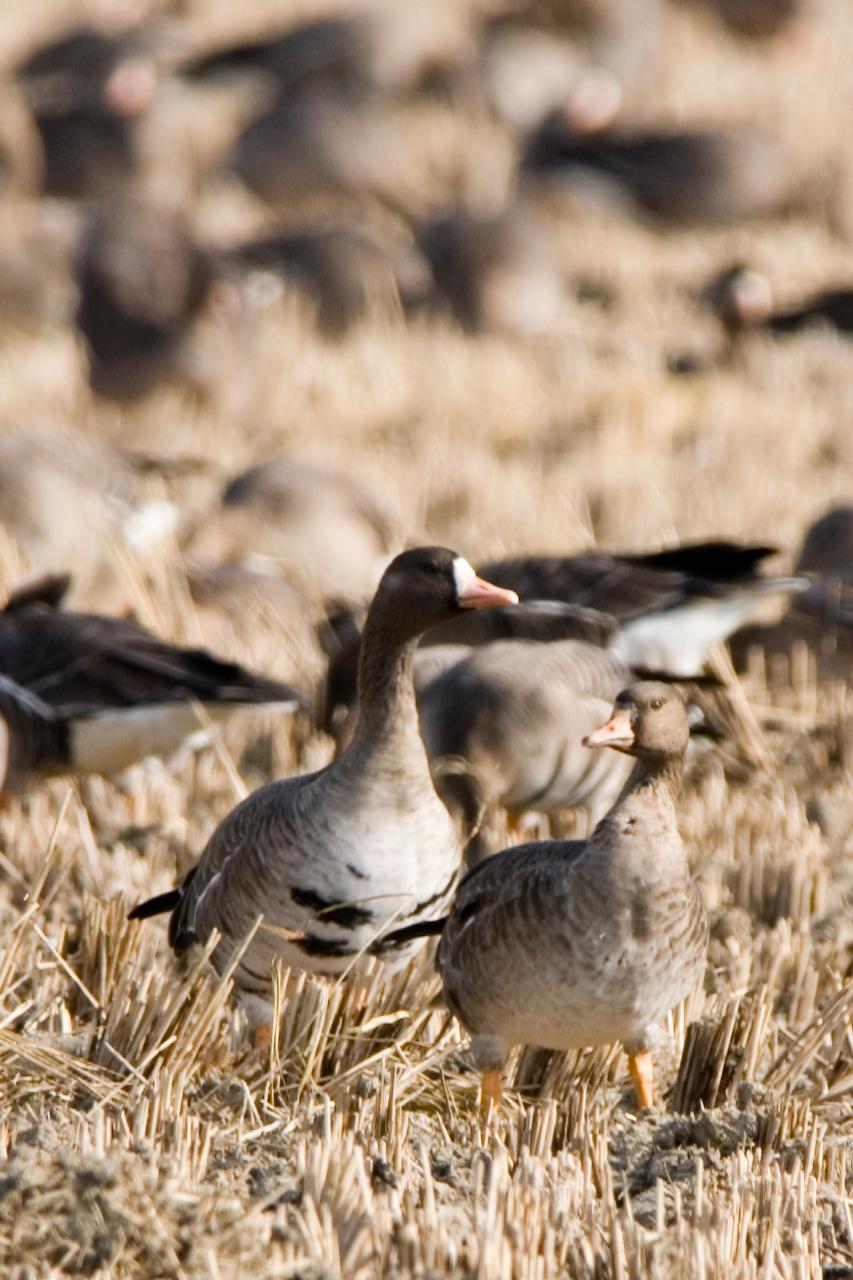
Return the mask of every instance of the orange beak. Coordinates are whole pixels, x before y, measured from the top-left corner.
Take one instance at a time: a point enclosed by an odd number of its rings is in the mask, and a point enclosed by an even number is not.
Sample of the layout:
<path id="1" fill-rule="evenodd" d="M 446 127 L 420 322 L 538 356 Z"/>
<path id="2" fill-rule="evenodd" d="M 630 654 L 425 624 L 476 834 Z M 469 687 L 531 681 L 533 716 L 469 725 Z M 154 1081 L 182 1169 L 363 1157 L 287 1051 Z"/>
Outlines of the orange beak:
<path id="1" fill-rule="evenodd" d="M 634 731 L 631 724 L 630 713 L 627 709 L 617 709 L 607 723 L 583 738 L 582 745 L 590 748 L 604 746 L 608 746 L 618 750 L 627 750 L 633 746 L 635 738 Z"/>
<path id="2" fill-rule="evenodd" d="M 457 596 L 458 603 L 462 608 L 471 609 L 477 609 L 518 604 L 519 598 L 515 591 L 497 586 L 476 576 Z"/>

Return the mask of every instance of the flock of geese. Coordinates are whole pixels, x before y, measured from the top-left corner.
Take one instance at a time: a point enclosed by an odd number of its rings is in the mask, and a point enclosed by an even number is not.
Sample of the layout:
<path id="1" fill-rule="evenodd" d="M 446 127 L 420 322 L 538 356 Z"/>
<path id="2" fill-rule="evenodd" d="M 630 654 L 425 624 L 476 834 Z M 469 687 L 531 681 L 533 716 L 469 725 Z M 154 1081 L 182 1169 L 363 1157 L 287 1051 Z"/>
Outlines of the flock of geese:
<path id="1" fill-rule="evenodd" d="M 268 783 L 225 816 L 183 884 L 133 908 L 134 920 L 169 912 L 169 939 L 177 955 L 219 933 L 213 964 L 220 972 L 251 933 L 234 973 L 234 990 L 262 1044 L 270 1032 L 275 961 L 293 970 L 346 977 L 369 958 L 393 970 L 439 934 L 438 962 L 448 1004 L 471 1033 L 486 1109 L 500 1094 L 500 1074 L 512 1046 L 523 1042 L 556 1049 L 623 1041 L 640 1104 L 653 1103 L 652 1053 L 664 1017 L 695 985 L 703 971 L 708 926 L 677 830 L 676 801 L 696 715 L 677 687 L 704 679 L 708 655 L 727 639 L 736 658 L 757 646 L 775 654 L 805 644 L 834 678 L 849 675 L 853 646 L 853 507 L 833 509 L 809 530 L 792 577 L 762 571 L 773 548 L 718 541 L 683 545 L 644 555 L 521 556 L 488 563 L 480 577 L 462 556 L 441 547 L 421 547 L 396 555 L 385 568 L 360 628 L 354 614 L 326 629 L 331 654 L 324 692 L 318 699 L 209 654 L 159 640 L 131 620 L 63 608 L 68 577 L 48 574 L 14 590 L 0 615 L 0 720 L 4 795 L 23 791 L 51 773 L 115 773 L 150 754 L 168 755 L 199 727 L 198 703 L 215 719 L 239 705 L 260 704 L 310 712 L 339 738 L 337 756 L 324 769 Z M 587 809 L 593 831 L 586 840 L 551 839 L 495 851 L 480 839 L 484 815 L 498 806 L 517 821 L 528 810 L 552 815 L 569 806 Z M 748 616 L 769 595 L 788 603 L 779 622 L 750 625 Z"/>
<path id="2" fill-rule="evenodd" d="M 709 925 L 678 833 L 676 803 L 692 733 L 708 731 L 686 692 L 724 642 L 738 671 L 760 650 L 769 669 L 805 647 L 820 678 L 848 680 L 853 669 L 853 506 L 831 510 L 809 530 L 791 576 L 765 570 L 775 548 L 716 540 L 639 554 L 523 555 L 472 566 L 454 550 L 423 546 L 388 558 L 393 540 L 380 506 L 341 472 L 279 457 L 236 475 L 183 543 L 193 604 L 237 618 L 272 600 L 304 636 L 306 599 L 322 600 L 326 677 L 319 697 L 198 649 L 162 641 L 130 619 L 67 606 L 74 583 L 50 570 L 12 590 L 0 615 L 0 788 L 7 803 L 53 774 L 113 774 L 151 755 L 169 756 L 205 723 L 246 705 L 307 714 L 336 741 L 336 756 L 326 768 L 263 785 L 222 820 L 184 883 L 133 908 L 134 920 L 169 913 L 169 940 L 177 955 L 219 933 L 212 964 L 221 972 L 251 934 L 233 975 L 234 991 L 262 1043 L 271 1030 L 274 965 L 340 978 L 373 962 L 393 970 L 434 939 L 447 1003 L 470 1032 L 486 1110 L 500 1098 L 502 1071 L 515 1044 L 561 1049 L 622 1041 L 640 1106 L 654 1104 L 652 1057 L 666 1015 L 702 978 Z M 187 353 L 197 321 L 278 288 L 308 300 L 318 330 L 332 339 L 389 300 L 396 317 L 448 311 L 464 330 L 503 329 L 526 338 L 548 332 L 567 286 L 548 220 L 562 201 L 604 203 L 661 229 L 716 225 L 791 212 L 824 213 L 833 193 L 764 129 L 643 125 L 642 102 L 653 89 L 665 14 L 686 7 L 736 41 L 795 41 L 807 0 L 431 0 L 429 5 L 385 3 L 214 45 L 185 40 L 179 21 L 149 19 L 122 31 L 83 26 L 47 40 L 7 68 L 21 127 L 0 135 L 0 164 L 10 185 L 75 212 L 70 240 L 0 251 L 0 308 L 7 319 L 74 321 L 95 397 L 132 401 L 191 369 Z M 129 471 L 92 440 L 80 451 L 8 430 L 0 441 L 0 521 L 48 571 L 91 530 L 141 545 L 165 511 L 136 512 Z M 778 309 L 767 280 L 742 262 L 714 276 L 700 298 L 720 318 L 725 362 L 750 329 L 783 335 L 815 323 L 853 333 L 853 292 L 835 288 Z M 186 212 L 226 177 L 266 210 L 251 236 L 205 237 Z M 469 121 L 485 154 L 456 157 L 459 174 L 435 174 L 420 127 L 436 105 Z M 158 162 L 170 159 L 169 122 L 200 110 L 209 126 L 226 100 L 223 131 L 175 164 L 192 188 L 158 199 Z M 554 821 L 564 808 L 585 811 L 590 836 L 494 847 L 486 819 L 503 809 L 514 838 L 531 811 Z M 784 611 L 775 623 L 751 619 L 768 598 Z M 689 375 L 700 361 L 673 355 L 672 372 Z"/>
<path id="3" fill-rule="evenodd" d="M 496 330 L 527 338 L 551 333 L 567 297 L 591 291 L 607 307 L 607 286 L 583 280 L 561 248 L 562 212 L 601 206 L 665 230 L 799 214 L 841 223 L 844 179 L 838 156 L 805 161 L 768 127 L 648 124 L 672 15 L 687 10 L 717 36 L 773 52 L 780 41 L 795 47 L 812 16 L 808 0 L 570 0 L 434 0 L 429 8 L 376 1 L 351 13 L 331 12 L 218 43 L 165 14 L 121 28 L 75 27 L 28 50 L 7 68 L 3 88 L 15 107 L 0 134 L 0 174 L 29 201 L 21 228 L 7 228 L 0 264 L 1 310 L 26 323 L 72 322 L 79 337 L 92 392 L 110 400 L 135 401 L 171 379 L 205 393 L 216 380 L 192 346 L 200 321 L 214 318 L 232 333 L 276 299 L 301 299 L 320 332 L 334 338 L 376 310 L 400 318 L 449 313 L 467 331 Z M 724 287 L 704 293 L 729 337 L 749 326 L 789 332 L 774 314 L 768 283 L 739 263 Z M 235 188 L 256 202 L 245 233 L 196 216 L 198 200 Z M 850 291 L 841 289 L 842 302 L 823 296 L 802 301 L 797 322 L 849 329 Z M 432 109 L 469 121 L 476 142 L 448 157 L 430 134 Z M 697 360 L 672 354 L 673 371 L 694 372 Z"/>

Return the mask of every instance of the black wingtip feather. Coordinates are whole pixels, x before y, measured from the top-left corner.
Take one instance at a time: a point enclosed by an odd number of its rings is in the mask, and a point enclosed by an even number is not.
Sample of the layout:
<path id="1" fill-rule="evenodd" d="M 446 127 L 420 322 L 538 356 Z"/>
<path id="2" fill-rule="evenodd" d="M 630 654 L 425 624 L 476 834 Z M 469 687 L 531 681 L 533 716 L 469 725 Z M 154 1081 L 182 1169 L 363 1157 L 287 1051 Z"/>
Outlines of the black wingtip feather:
<path id="1" fill-rule="evenodd" d="M 384 950 L 388 947 L 400 946 L 410 941 L 420 938 L 441 935 L 449 917 L 445 916 L 435 920 L 427 920 L 419 921 L 392 931 L 381 938 L 376 946 Z"/>
<path id="2" fill-rule="evenodd" d="M 151 898 L 139 904 L 128 913 L 128 920 L 143 920 L 161 914 L 174 911 L 177 907 L 181 899 L 182 893 L 181 889 L 174 889 Z"/>
<path id="3" fill-rule="evenodd" d="M 718 583 L 735 581 L 751 578 L 763 560 L 778 553 L 778 548 L 768 545 L 746 545 L 724 540 L 710 540 L 686 544 L 647 554 L 618 556 L 621 560 L 646 567 L 687 573 Z"/>

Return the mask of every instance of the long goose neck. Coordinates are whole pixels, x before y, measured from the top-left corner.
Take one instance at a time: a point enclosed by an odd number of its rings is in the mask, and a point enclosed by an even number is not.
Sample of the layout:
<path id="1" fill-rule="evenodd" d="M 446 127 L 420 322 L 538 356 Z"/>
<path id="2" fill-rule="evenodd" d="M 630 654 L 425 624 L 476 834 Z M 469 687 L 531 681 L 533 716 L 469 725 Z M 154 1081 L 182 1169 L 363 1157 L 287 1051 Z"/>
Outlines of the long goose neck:
<path id="1" fill-rule="evenodd" d="M 625 861 L 632 864 L 640 879 L 670 877 L 678 870 L 687 875 L 687 862 L 677 825 L 676 802 L 681 786 L 684 766 L 683 755 L 639 759 L 615 804 L 596 829 L 604 838 L 596 844 L 608 858 L 614 849 L 620 862 Z"/>
<path id="2" fill-rule="evenodd" d="M 352 745 L 361 755 L 387 754 L 395 760 L 412 760 L 428 771 L 425 749 L 419 732 L 413 675 L 414 655 L 418 639 L 395 627 L 384 617 L 381 622 L 368 616 L 363 635 L 359 667 L 358 722 Z"/>

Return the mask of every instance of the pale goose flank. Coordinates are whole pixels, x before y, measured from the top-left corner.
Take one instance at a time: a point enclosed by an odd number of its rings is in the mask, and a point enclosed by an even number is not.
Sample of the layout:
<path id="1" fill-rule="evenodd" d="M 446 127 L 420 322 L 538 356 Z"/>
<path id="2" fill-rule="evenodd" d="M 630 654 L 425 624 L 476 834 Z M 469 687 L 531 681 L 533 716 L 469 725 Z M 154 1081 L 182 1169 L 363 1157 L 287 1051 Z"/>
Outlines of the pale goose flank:
<path id="1" fill-rule="evenodd" d="M 223 935 L 213 960 L 220 970 L 260 914 L 264 917 L 235 973 L 235 984 L 252 1022 L 269 1024 L 273 961 L 297 968 L 332 974 L 346 972 L 391 923 L 423 920 L 451 902 L 461 861 L 461 841 L 454 823 L 435 792 L 418 726 L 413 679 L 413 659 L 418 638 L 424 630 L 461 610 L 513 603 L 514 593 L 480 580 L 466 560 L 446 548 L 414 549 L 395 558 L 382 577 L 366 619 L 360 662 L 358 727 L 349 748 L 324 770 L 265 785 L 232 811 L 214 832 L 199 862 L 181 888 L 138 906 L 130 915 L 135 919 L 171 910 L 170 941 L 178 954 L 207 938 L 215 927 Z M 390 950 L 387 958 L 398 964 L 410 956 L 413 943 Z"/>
<path id="2" fill-rule="evenodd" d="M 483 1073 L 483 1108 L 500 1099 L 502 1071 L 513 1045 L 528 1044 L 559 1050 L 623 1041 L 640 1106 L 653 1105 L 653 1050 L 664 1016 L 696 987 L 704 971 L 708 934 L 706 913 L 691 875 L 677 825 L 676 809 L 689 733 L 687 710 L 679 694 L 661 682 L 640 682 L 619 693 L 609 722 L 585 738 L 587 747 L 610 747 L 635 757 L 634 771 L 615 804 L 587 841 L 530 843 L 484 860 L 462 881 L 449 916 L 399 933 L 401 943 L 413 935 L 440 934 L 438 962 L 449 1007 L 470 1031 L 476 1064 Z"/>

